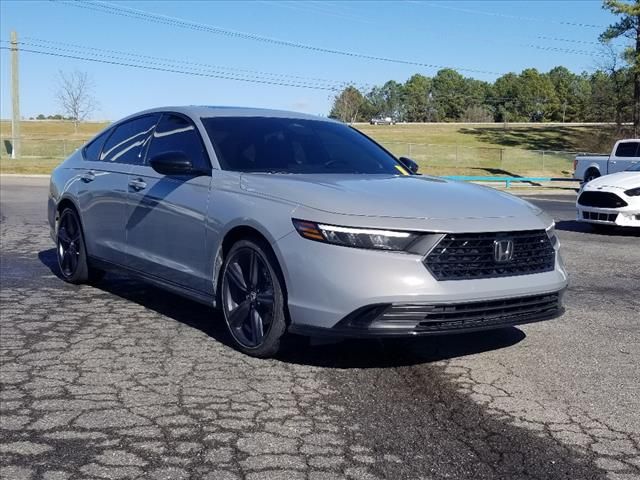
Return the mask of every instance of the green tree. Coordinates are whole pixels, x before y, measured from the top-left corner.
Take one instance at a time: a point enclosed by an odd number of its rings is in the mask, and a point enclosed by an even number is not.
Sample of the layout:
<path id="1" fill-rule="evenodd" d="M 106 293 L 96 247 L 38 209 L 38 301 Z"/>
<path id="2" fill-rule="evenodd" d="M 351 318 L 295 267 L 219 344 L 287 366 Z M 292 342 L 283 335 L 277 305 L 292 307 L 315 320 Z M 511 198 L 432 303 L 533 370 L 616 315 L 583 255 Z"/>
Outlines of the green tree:
<path id="1" fill-rule="evenodd" d="M 374 86 L 369 92 L 366 96 L 366 101 L 367 105 L 365 110 L 369 113 L 371 117 L 387 116 L 387 104 L 382 87 Z"/>
<path id="2" fill-rule="evenodd" d="M 549 114 L 551 120 L 565 122 L 568 118 L 572 118 L 575 104 L 575 97 L 576 75 L 571 72 L 565 67 L 559 66 L 549 71 L 547 75 L 553 86 L 556 95 L 557 103 L 551 106 Z"/>
<path id="3" fill-rule="evenodd" d="M 445 120 L 459 120 L 463 114 L 467 105 L 467 95 L 465 79 L 462 75 L 452 69 L 443 69 L 438 71 L 432 82 L 433 86 L 433 92 L 440 117 Z"/>
<path id="4" fill-rule="evenodd" d="M 434 104 L 431 93 L 432 83 L 431 79 L 420 74 L 415 74 L 406 81 L 403 88 L 403 101 L 406 112 L 406 119 L 410 122 L 419 122 L 432 121 L 436 120 Z"/>
<path id="5" fill-rule="evenodd" d="M 348 86 L 334 98 L 333 106 L 329 115 L 332 118 L 338 119 L 344 122 L 352 123 L 362 119 L 362 110 L 366 103 L 363 95 L 355 86 Z"/>
<path id="6" fill-rule="evenodd" d="M 640 2 L 637 0 L 632 3 L 625 2 L 620 0 L 603 0 L 603 8 L 608 10 L 614 14 L 620 16 L 620 19 L 615 23 L 609 26 L 600 36 L 600 40 L 604 42 L 608 42 L 616 38 L 623 37 L 630 39 L 632 43 L 625 51 L 625 58 L 630 66 L 633 79 L 633 120 L 634 128 L 637 135 L 640 124 Z"/>
<path id="7" fill-rule="evenodd" d="M 520 89 L 519 80 L 519 76 L 514 73 L 507 73 L 496 80 L 493 86 L 493 92 L 489 100 L 493 103 L 496 111 L 496 121 L 503 122 L 524 121 L 518 109 Z"/>
<path id="8" fill-rule="evenodd" d="M 520 76 L 519 87 L 519 104 L 518 108 L 522 115 L 529 121 L 542 121 L 549 120 L 555 105 L 557 109 L 558 100 L 552 83 L 548 76 L 540 74 L 535 68 L 523 70 Z"/>
<path id="9" fill-rule="evenodd" d="M 396 81 L 390 80 L 385 83 L 382 87 L 382 94 L 385 102 L 386 108 L 385 112 L 386 116 L 390 116 L 397 121 L 405 120 L 405 111 L 403 101 L 403 86 Z"/>

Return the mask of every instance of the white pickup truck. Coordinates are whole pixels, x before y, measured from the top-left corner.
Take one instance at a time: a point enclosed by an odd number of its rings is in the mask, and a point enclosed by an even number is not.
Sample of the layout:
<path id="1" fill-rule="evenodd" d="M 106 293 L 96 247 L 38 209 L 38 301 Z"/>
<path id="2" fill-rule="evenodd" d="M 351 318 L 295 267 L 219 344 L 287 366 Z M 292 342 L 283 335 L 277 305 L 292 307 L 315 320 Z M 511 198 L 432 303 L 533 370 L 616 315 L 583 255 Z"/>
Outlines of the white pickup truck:
<path id="1" fill-rule="evenodd" d="M 577 155 L 574 161 L 574 178 L 587 182 L 601 176 L 625 170 L 640 161 L 640 139 L 624 139 L 616 142 L 610 155 Z"/>

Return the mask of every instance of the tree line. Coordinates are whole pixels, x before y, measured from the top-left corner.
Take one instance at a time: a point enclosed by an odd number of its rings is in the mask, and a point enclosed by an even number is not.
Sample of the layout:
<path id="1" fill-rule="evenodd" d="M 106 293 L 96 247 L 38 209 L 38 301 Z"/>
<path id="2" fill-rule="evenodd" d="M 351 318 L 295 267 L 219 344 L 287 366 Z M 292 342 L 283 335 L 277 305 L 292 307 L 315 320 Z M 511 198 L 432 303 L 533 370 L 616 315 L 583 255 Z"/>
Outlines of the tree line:
<path id="1" fill-rule="evenodd" d="M 590 73 L 575 74 L 561 65 L 543 73 L 534 68 L 526 69 L 519 73 L 507 73 L 492 83 L 467 77 L 452 69 L 441 69 L 433 78 L 417 73 L 402 84 L 392 80 L 363 92 L 354 86 L 347 86 L 334 99 L 330 117 L 347 122 L 367 121 L 376 117 L 390 117 L 396 121 L 418 122 L 629 122 L 633 120 L 634 75 L 631 67 L 620 67 L 610 62 L 609 66 Z"/>
<path id="2" fill-rule="evenodd" d="M 507 73 L 492 83 L 465 77 L 453 69 L 441 69 L 432 78 L 416 73 L 403 84 L 391 80 L 381 85 L 363 92 L 351 84 L 335 96 L 329 116 L 346 122 L 367 121 L 375 117 L 391 117 L 394 121 L 423 122 L 599 122 L 633 123 L 636 134 L 640 134 L 640 1 L 603 0 L 602 7 L 618 17 L 599 37 L 602 46 L 601 61 L 598 69 L 591 73 L 574 73 L 560 65 L 547 72 L 540 72 L 534 68 L 525 69 L 520 73 Z M 617 52 L 611 42 L 616 39 L 625 39 L 628 43 L 622 52 Z"/>

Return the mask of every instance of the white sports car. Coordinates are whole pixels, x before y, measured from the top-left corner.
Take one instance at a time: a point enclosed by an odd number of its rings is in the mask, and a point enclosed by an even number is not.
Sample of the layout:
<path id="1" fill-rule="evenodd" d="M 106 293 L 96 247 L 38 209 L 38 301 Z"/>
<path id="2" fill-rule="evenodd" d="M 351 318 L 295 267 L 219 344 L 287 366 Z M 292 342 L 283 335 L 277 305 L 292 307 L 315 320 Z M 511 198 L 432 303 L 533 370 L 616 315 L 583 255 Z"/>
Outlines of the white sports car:
<path id="1" fill-rule="evenodd" d="M 595 226 L 602 225 L 632 227 L 640 227 L 640 163 L 637 163 L 625 171 L 597 178 L 583 185 L 579 193 L 576 204 L 578 221 L 591 223 Z"/>

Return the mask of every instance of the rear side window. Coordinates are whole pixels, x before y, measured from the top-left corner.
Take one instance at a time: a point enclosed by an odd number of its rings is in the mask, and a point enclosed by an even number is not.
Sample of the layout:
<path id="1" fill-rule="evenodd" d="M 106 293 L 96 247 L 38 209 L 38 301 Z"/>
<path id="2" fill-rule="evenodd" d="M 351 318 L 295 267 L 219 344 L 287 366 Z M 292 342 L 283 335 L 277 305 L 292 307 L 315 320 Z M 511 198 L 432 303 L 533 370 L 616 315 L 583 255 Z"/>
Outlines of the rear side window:
<path id="1" fill-rule="evenodd" d="M 154 131 L 150 146 L 146 157 L 150 159 L 159 154 L 170 152 L 182 152 L 190 159 L 194 167 L 201 170 L 210 170 L 210 163 L 200 136 L 193 123 L 184 117 L 174 114 L 164 114 Z"/>
<path id="2" fill-rule="evenodd" d="M 638 152 L 637 152 L 640 142 L 625 142 L 619 144 L 616 150 L 615 156 L 620 157 L 638 157 Z"/>
<path id="3" fill-rule="evenodd" d="M 102 148 L 106 140 L 112 132 L 112 129 L 109 129 L 101 134 L 91 141 L 88 145 L 84 147 L 83 151 L 84 159 L 90 161 L 99 161 Z"/>
<path id="4" fill-rule="evenodd" d="M 100 161 L 134 164 L 142 164 L 144 151 L 149 142 L 154 128 L 159 118 L 159 114 L 155 114 L 136 118 L 121 124 L 116 127 L 114 132 L 105 143 L 100 156 Z"/>

